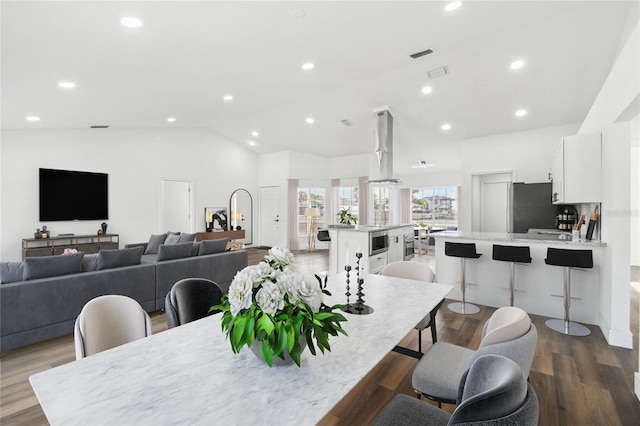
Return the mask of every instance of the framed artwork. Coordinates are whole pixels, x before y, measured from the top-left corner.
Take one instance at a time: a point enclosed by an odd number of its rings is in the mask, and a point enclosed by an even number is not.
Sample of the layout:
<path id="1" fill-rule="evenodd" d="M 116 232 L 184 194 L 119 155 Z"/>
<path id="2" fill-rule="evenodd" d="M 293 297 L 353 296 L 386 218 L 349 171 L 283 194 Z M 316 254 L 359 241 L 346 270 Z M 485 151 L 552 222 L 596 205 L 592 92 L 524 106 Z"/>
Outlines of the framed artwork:
<path id="1" fill-rule="evenodd" d="M 221 231 L 220 230 L 224 231 L 228 230 L 228 211 L 226 207 L 205 207 L 205 227 L 207 232 L 216 231 L 216 230 Z"/>

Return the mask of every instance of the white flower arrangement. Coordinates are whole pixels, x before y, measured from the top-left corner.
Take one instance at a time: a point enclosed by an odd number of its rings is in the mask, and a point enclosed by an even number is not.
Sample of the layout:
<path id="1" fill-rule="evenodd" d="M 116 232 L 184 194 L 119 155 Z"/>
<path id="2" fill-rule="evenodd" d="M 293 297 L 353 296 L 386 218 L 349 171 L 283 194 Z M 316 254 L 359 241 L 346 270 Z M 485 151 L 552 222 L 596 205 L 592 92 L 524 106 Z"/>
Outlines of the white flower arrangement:
<path id="1" fill-rule="evenodd" d="M 251 346 L 256 339 L 262 342 L 262 354 L 266 362 L 271 366 L 274 357 L 284 358 L 285 350 L 299 367 L 302 348 L 300 342 L 303 335 L 312 354 L 316 355 L 314 343 L 324 353 L 325 349 L 329 351 L 328 335 L 347 334 L 339 324 L 347 319 L 333 309 L 339 309 L 342 305 L 328 306 L 323 303 L 323 294 L 331 295 L 326 289 L 326 276 L 324 282 L 317 274 L 314 279 L 309 279 L 296 268 L 294 256 L 289 250 L 274 246 L 258 265 L 245 268 L 237 273 L 231 283 L 228 294 L 223 296 L 221 304 L 211 308 L 223 311 L 222 328 L 230 340 L 233 352 L 238 353 L 244 345 Z"/>

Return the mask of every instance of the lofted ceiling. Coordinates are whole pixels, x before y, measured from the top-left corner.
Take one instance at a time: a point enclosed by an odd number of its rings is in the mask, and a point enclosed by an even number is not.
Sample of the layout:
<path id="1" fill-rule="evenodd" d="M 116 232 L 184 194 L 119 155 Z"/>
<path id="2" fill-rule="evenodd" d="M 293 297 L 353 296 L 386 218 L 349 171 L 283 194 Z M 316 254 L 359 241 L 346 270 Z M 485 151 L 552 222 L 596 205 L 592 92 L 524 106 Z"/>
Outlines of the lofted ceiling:
<path id="1" fill-rule="evenodd" d="M 396 172 L 411 172 L 418 160 L 426 160 L 442 171 L 453 145 L 468 138 L 580 122 L 585 118 L 616 57 L 630 13 L 637 13 L 636 2 L 586 1 L 466 1 L 457 9 L 448 13 L 440 1 L 247 2 L 239 1 L 140 1 L 114 2 L 2 1 L 1 6 L 1 116 L 3 129 L 70 129 L 106 124 L 112 128 L 206 128 L 259 154 L 287 150 L 332 157 L 373 152 L 373 109 L 388 105 L 395 119 L 394 134 Z M 136 16 L 144 22 L 141 28 L 130 29 L 119 24 L 123 16 Z M 448 75 L 430 80 L 426 72 L 446 65 Z M 433 48 L 433 53 L 414 60 L 409 54 Z M 517 58 L 525 61 L 524 67 L 513 71 L 508 65 Z M 74 81 L 74 89 L 59 89 L 59 81 Z M 517 109 L 527 109 L 527 116 L 515 117 Z M 38 122 L 27 122 L 26 116 L 40 116 Z M 301 69 L 307 61 L 316 65 L 310 70 Z M 420 92 L 425 85 L 432 88 L 430 95 Z M 227 93 L 233 95 L 233 101 L 222 100 Z M 451 124 L 451 130 L 441 130 L 444 123 Z M 310 125 L 304 121 L 309 116 L 316 120 Z M 347 118 L 352 126 L 341 124 Z"/>

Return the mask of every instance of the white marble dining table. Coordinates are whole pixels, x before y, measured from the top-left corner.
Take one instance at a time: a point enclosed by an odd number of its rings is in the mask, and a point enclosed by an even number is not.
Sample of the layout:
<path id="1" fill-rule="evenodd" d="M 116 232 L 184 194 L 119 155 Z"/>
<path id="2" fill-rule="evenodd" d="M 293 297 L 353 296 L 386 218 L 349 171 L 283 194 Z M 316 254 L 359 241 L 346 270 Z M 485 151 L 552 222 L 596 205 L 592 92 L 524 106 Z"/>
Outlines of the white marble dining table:
<path id="1" fill-rule="evenodd" d="M 50 424 L 57 425 L 313 425 L 320 420 L 430 311 L 451 291 L 452 286 L 376 275 L 366 275 L 364 283 L 365 303 L 375 311 L 368 315 L 344 314 L 348 321 L 342 325 L 349 336 L 330 337 L 331 352 L 314 356 L 306 349 L 302 354 L 300 367 L 294 365 L 269 367 L 246 347 L 238 354 L 234 354 L 220 327 L 220 315 L 211 316 L 30 376 L 30 382 Z M 329 278 L 328 288 L 333 296 L 324 298 L 326 304 L 345 303 L 345 274 L 338 274 Z"/>

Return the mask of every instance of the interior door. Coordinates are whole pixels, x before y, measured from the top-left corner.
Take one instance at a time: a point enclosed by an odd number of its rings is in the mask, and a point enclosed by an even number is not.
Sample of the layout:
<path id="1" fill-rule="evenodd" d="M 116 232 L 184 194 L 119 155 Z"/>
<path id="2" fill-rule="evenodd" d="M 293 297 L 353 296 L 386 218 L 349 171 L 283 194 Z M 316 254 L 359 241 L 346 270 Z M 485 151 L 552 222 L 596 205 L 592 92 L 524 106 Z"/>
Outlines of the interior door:
<path id="1" fill-rule="evenodd" d="M 481 232 L 508 232 L 509 187 L 509 182 L 483 182 L 481 188 Z"/>
<path id="2" fill-rule="evenodd" d="M 260 245 L 270 247 L 279 245 L 281 225 L 280 214 L 280 187 L 260 187 Z"/>
<path id="3" fill-rule="evenodd" d="M 160 222 L 161 226 L 160 232 L 174 231 L 175 232 L 193 232 L 192 182 L 180 180 L 162 179 L 161 184 L 161 218 Z"/>

